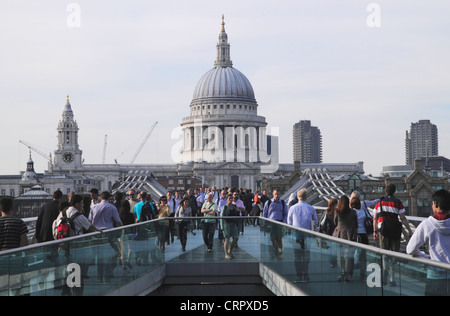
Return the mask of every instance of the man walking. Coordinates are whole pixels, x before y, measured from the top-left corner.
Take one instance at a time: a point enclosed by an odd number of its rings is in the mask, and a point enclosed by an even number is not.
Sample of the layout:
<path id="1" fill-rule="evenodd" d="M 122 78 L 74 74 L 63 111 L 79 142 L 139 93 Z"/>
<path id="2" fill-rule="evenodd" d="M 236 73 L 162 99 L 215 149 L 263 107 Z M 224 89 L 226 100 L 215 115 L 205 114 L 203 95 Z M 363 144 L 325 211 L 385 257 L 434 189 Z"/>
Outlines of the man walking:
<path id="1" fill-rule="evenodd" d="M 201 211 L 204 217 L 203 222 L 203 239 L 206 246 L 208 252 L 212 252 L 214 236 L 215 232 L 216 224 L 216 220 L 215 218 L 218 213 L 218 208 L 217 204 L 213 202 L 213 197 L 214 199 L 213 193 L 207 194 L 207 201 L 203 205 Z"/>
<path id="2" fill-rule="evenodd" d="M 374 228 L 373 239 L 379 239 L 380 244 L 380 248 L 398 252 L 400 249 L 400 244 L 402 228 L 402 222 L 409 232 L 409 238 L 413 234 L 405 215 L 405 210 L 401 201 L 395 197 L 396 187 L 394 184 L 387 184 L 385 190 L 386 196 L 380 199 L 380 200 L 376 205 L 374 209 L 373 228 Z M 392 287 L 397 285 L 394 279 L 394 271 L 392 262 L 384 256 L 383 256 L 385 271 L 383 282 L 387 284 L 387 273 L 390 272 L 389 283 Z M 399 216 L 401 221 L 399 223 Z"/>
<path id="3" fill-rule="evenodd" d="M 285 202 L 285 201 L 281 199 L 281 195 L 278 189 L 273 189 L 273 198 L 267 201 L 264 206 L 263 213 L 263 217 L 269 219 L 280 222 L 285 223 L 287 222 L 288 207 Z M 284 237 L 285 228 L 281 225 L 275 223 L 271 223 L 270 236 L 274 249 L 276 258 L 281 259 L 284 246 L 283 235 Z"/>
<path id="4" fill-rule="evenodd" d="M 309 230 L 312 230 L 318 226 L 318 220 L 316 212 L 314 208 L 306 202 L 307 194 L 306 188 L 297 192 L 298 203 L 289 208 L 287 223 L 293 226 Z M 310 252 L 308 248 L 308 245 L 305 241 L 306 237 L 304 233 L 296 230 L 297 237 L 296 242 L 300 245 L 300 249 L 294 248 L 295 258 L 296 256 L 295 266 L 297 273 L 299 282 L 309 282 L 309 272 Z"/>
<path id="5" fill-rule="evenodd" d="M 42 208 L 37 220 L 36 225 L 35 237 L 39 244 L 40 243 L 54 240 L 53 235 L 52 227 L 54 220 L 58 217 L 59 213 L 59 205 L 61 202 L 64 194 L 60 190 L 56 190 L 53 194 L 51 202 L 45 204 Z"/>
<path id="6" fill-rule="evenodd" d="M 89 219 L 96 228 L 102 230 L 106 230 L 114 228 L 116 226 L 121 226 L 123 225 L 119 216 L 117 208 L 109 202 L 111 194 L 107 191 L 101 193 L 100 198 L 100 202 L 93 207 L 90 214 Z M 115 252 L 115 255 L 110 253 L 109 249 L 104 249 L 104 251 L 100 252 L 98 256 L 98 276 L 100 282 L 109 282 L 112 276 L 113 262 L 111 262 L 111 258 L 118 258 L 120 255 L 120 248 L 117 243 L 117 239 L 110 233 L 108 236 L 109 242 L 112 248 Z"/>

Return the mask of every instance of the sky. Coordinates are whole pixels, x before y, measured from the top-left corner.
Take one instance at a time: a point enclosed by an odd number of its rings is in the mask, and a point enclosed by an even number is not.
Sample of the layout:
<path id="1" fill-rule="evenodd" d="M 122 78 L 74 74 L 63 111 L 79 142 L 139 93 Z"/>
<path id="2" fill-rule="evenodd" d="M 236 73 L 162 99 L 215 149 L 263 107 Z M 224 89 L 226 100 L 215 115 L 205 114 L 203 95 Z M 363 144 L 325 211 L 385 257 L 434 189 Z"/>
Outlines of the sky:
<path id="1" fill-rule="evenodd" d="M 153 123 L 159 122 L 134 163 L 173 163 L 171 152 L 178 140 L 176 132 L 183 118 L 190 115 L 189 107 L 197 81 L 213 67 L 223 13 L 230 45 L 233 66 L 247 76 L 253 87 L 258 105 L 258 115 L 266 117 L 269 127 L 278 128 L 280 137 L 280 162 L 292 163 L 292 127 L 299 120 L 309 120 L 321 130 L 323 145 L 323 163 L 355 163 L 363 160 L 366 174 L 379 175 L 383 166 L 405 164 L 405 133 L 412 123 L 426 118 L 439 128 L 439 155 L 450 157 L 450 2 L 446 0 L 421 1 L 417 0 L 376 1 L 352 0 L 321 0 L 235 1 L 199 0 L 63 1 L 59 0 L 21 1 L 3 0 L 0 4 L 0 139 L 3 152 L 0 156 L 0 175 L 13 175 L 25 170 L 30 150 L 18 141 L 24 140 L 45 153 L 53 153 L 57 144 L 57 129 L 68 94 L 79 129 L 79 142 L 86 164 L 102 164 L 105 135 L 107 135 L 105 163 L 129 163 Z M 43 173 L 47 168 L 47 160 L 33 151 L 36 172 Z"/>

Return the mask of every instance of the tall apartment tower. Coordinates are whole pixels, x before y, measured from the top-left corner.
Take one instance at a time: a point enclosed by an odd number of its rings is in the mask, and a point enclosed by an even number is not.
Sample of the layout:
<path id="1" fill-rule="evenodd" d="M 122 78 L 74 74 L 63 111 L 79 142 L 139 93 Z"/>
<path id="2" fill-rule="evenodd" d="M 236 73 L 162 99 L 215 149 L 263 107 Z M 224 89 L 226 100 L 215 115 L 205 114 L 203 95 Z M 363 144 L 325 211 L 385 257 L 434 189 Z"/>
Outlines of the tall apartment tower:
<path id="1" fill-rule="evenodd" d="M 322 163 L 322 138 L 321 133 L 318 127 L 312 126 L 310 121 L 305 120 L 294 124 L 293 131 L 293 154 L 294 162 L 298 161 L 302 163 Z"/>
<path id="2" fill-rule="evenodd" d="M 415 159 L 424 157 L 437 156 L 438 154 L 438 131 L 436 125 L 432 124 L 429 120 L 420 120 L 416 123 L 411 123 L 410 132 L 406 131 L 405 147 L 406 161 L 406 165 L 414 165 Z"/>

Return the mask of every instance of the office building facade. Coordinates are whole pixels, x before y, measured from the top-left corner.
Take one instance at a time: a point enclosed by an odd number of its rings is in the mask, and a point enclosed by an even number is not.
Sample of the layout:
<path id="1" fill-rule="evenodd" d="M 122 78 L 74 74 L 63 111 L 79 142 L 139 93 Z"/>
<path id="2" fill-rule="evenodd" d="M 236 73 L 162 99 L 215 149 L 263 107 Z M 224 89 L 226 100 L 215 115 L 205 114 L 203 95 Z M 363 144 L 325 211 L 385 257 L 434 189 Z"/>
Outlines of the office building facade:
<path id="1" fill-rule="evenodd" d="M 438 131 L 437 126 L 431 123 L 430 120 L 420 120 L 416 123 L 411 123 L 410 131 L 406 131 L 405 147 L 406 163 L 408 165 L 413 165 L 416 158 L 421 158 L 425 157 L 438 156 Z"/>
<path id="2" fill-rule="evenodd" d="M 303 163 L 322 163 L 322 138 L 321 133 L 319 128 L 311 125 L 311 121 L 303 120 L 293 125 L 293 158 L 295 163 L 297 161 Z"/>

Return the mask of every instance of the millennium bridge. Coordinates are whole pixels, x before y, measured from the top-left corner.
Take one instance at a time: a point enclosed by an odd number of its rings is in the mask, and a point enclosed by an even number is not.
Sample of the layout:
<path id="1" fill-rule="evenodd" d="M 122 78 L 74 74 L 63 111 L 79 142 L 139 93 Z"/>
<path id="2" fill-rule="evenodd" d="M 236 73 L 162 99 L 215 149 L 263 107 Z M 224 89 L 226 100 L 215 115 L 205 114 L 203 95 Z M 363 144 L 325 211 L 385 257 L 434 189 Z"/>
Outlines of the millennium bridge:
<path id="1" fill-rule="evenodd" d="M 73 295 L 96 296 L 226 296 L 317 296 L 420 296 L 424 294 L 428 269 L 450 271 L 450 265 L 412 257 L 405 254 L 387 251 L 374 246 L 361 244 L 335 238 L 313 231 L 300 229 L 259 217 L 235 217 L 235 221 L 250 222 L 239 237 L 238 245 L 233 251 L 233 258 L 227 260 L 216 230 L 213 251 L 209 253 L 204 244 L 201 230 L 193 230 L 188 233 L 186 249 L 182 251 L 180 241 L 175 237 L 174 242 L 161 249 L 158 240 L 158 229 L 161 219 L 113 229 L 102 232 L 92 233 L 0 252 L 0 296 L 50 296 Z M 356 257 L 353 275 L 349 281 L 339 281 L 340 269 L 336 263 L 338 254 L 344 252 L 347 257 Z M 283 232 L 283 252 L 278 254 L 274 249 L 271 238 L 273 229 Z M 395 284 L 386 281 L 389 273 L 393 273 Z M 418 224 L 417 218 L 408 218 L 414 227 Z M 145 238 L 136 238 L 137 233 L 146 231 Z M 32 226 L 35 219 L 28 219 L 28 224 Z M 357 259 L 364 256 L 363 262 Z"/>

